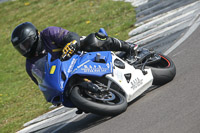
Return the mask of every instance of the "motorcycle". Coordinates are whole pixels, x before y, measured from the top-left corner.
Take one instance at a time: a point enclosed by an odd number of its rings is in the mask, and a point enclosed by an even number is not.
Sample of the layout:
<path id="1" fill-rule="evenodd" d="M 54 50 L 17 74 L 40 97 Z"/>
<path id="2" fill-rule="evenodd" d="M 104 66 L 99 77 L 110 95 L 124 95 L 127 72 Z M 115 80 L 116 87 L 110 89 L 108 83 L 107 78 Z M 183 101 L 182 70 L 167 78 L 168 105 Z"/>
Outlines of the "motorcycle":
<path id="1" fill-rule="evenodd" d="M 47 101 L 52 103 L 55 105 L 61 104 L 67 107 L 79 108 L 79 110 L 105 116 L 114 116 L 119 114 L 123 112 L 127 109 L 128 103 L 132 101 L 145 92 L 149 88 L 153 85 L 161 85 L 165 84 L 169 82 L 174 78 L 176 73 L 176 69 L 174 64 L 172 60 L 168 57 L 162 54 L 143 48 L 137 48 L 134 58 L 129 58 L 126 53 L 120 52 L 121 53 L 116 53 L 109 51 L 85 52 L 80 52 L 73 55 L 70 59 L 66 60 L 59 59 L 53 60 L 51 55 L 49 52 L 47 55 L 35 62 L 32 69 L 32 72 L 35 78 L 37 79 L 39 88 L 43 93 Z"/>

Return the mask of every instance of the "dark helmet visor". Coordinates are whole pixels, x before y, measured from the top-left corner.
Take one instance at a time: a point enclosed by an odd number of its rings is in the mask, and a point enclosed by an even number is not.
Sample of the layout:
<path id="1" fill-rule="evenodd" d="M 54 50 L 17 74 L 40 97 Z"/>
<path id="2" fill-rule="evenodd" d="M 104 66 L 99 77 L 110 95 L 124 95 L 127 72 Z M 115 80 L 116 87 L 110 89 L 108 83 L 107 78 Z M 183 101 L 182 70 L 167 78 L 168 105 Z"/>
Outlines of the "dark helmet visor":
<path id="1" fill-rule="evenodd" d="M 23 55 L 24 55 L 30 52 L 33 46 L 36 41 L 36 36 L 31 36 L 29 37 L 14 47 L 22 54 Z"/>

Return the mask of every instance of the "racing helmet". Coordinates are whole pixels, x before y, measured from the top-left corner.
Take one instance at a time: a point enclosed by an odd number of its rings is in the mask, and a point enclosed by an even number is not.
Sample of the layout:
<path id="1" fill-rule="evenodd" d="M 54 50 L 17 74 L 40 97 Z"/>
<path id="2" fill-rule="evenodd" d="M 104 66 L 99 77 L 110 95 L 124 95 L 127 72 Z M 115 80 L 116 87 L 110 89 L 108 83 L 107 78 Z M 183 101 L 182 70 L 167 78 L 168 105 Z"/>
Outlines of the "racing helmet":
<path id="1" fill-rule="evenodd" d="M 31 23 L 30 22 L 27 22 L 23 23 L 17 26 L 13 31 L 11 37 L 11 41 L 13 45 L 18 52 L 22 55 L 29 58 L 33 56 L 34 56 L 34 55 L 36 51 L 38 39 L 39 38 L 38 31 L 35 26 Z"/>

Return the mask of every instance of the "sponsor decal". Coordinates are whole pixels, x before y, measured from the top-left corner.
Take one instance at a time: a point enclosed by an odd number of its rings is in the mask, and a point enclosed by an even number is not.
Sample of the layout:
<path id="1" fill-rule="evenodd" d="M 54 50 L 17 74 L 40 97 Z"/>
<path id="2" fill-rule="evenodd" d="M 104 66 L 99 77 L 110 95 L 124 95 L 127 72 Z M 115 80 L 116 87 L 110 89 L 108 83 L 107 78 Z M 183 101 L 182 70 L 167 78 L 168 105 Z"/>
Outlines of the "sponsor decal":
<path id="1" fill-rule="evenodd" d="M 67 72 L 70 73 L 72 71 L 75 64 L 77 60 L 78 59 L 74 59 L 72 60 Z"/>
<path id="2" fill-rule="evenodd" d="M 137 88 L 143 84 L 143 79 L 142 79 L 137 78 L 133 80 L 129 83 L 131 83 L 131 87 L 133 90 Z"/>
<path id="3" fill-rule="evenodd" d="M 82 67 L 83 65 L 91 61 L 89 60 L 86 61 L 77 67 L 78 68 Z"/>
<path id="4" fill-rule="evenodd" d="M 110 67 L 108 63 L 106 68 L 104 68 L 99 65 L 92 65 L 94 66 L 90 65 L 84 65 L 84 67 L 80 69 L 83 70 L 85 72 L 104 72 L 108 71 Z"/>

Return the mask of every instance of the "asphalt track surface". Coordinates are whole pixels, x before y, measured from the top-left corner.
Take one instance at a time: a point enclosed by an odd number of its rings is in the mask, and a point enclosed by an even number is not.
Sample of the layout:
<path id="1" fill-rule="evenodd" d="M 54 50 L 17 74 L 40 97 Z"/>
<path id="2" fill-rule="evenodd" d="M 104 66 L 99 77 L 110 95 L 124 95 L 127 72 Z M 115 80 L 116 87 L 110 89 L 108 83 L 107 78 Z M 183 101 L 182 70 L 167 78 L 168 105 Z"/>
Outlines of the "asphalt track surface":
<path id="1" fill-rule="evenodd" d="M 200 131 L 200 59 L 200 51 L 200 27 L 198 27 L 193 34 L 186 39 L 183 43 L 168 55 L 173 60 L 175 64 L 177 69 L 177 73 L 175 79 L 171 82 L 163 86 L 157 88 L 147 93 L 130 104 L 127 110 L 122 114 L 112 118 L 99 116 L 92 114 L 84 115 L 76 120 L 69 123 L 60 129 L 56 130 L 54 129 L 55 132 L 64 133 L 73 132 L 94 133 L 199 133 Z"/>

